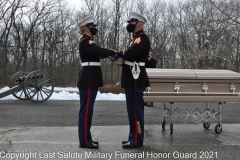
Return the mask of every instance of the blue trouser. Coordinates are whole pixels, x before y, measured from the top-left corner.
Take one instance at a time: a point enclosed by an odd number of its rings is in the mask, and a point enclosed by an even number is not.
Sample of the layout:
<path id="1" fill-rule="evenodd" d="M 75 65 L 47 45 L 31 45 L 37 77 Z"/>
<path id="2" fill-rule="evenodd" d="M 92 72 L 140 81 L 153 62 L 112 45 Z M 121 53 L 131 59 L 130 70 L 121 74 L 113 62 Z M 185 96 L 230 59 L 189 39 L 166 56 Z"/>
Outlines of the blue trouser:
<path id="1" fill-rule="evenodd" d="M 129 137 L 130 144 L 137 145 L 143 145 L 144 135 L 144 105 L 143 92 L 147 89 L 145 88 L 143 89 L 137 89 L 137 102 L 135 105 L 135 100 L 134 91 L 129 89 L 125 89 L 126 100 L 127 106 L 128 117 L 130 126 L 130 130 Z M 139 121 L 141 130 L 141 134 L 138 134 L 138 130 L 137 121 Z"/>
<path id="2" fill-rule="evenodd" d="M 80 109 L 78 119 L 78 133 L 80 144 L 80 146 L 85 146 L 91 143 L 92 142 L 92 138 L 90 130 L 92 122 L 92 120 L 94 104 L 98 90 L 98 88 L 81 88 L 79 89 L 80 97 Z"/>

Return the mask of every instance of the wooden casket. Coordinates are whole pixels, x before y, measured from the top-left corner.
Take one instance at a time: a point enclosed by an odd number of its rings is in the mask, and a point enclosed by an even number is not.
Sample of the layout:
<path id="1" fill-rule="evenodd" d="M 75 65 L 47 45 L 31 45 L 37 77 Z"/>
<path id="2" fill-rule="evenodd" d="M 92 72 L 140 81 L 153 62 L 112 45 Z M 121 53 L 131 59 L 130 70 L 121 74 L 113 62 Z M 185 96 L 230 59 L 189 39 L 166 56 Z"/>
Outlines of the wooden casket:
<path id="1" fill-rule="evenodd" d="M 222 119 L 221 112 L 221 107 L 222 103 L 231 102 L 240 102 L 240 73 L 228 70 L 211 70 L 189 69 L 146 69 L 150 81 L 150 85 L 144 93 L 144 102 L 164 102 L 164 109 L 162 125 L 163 130 L 165 129 L 166 121 L 170 117 L 170 129 L 172 135 L 173 129 L 173 121 L 180 119 L 181 122 L 188 122 L 189 119 L 194 119 L 194 123 L 203 122 L 203 128 L 208 129 L 210 125 L 210 121 L 216 120 L 218 123 L 215 128 L 215 132 L 219 135 L 222 131 L 222 127 L 221 123 Z M 195 108 L 191 111 L 185 109 L 181 112 L 179 108 L 173 106 L 175 102 L 203 102 L 207 103 L 206 107 L 201 111 L 197 108 Z M 211 112 L 209 108 L 209 102 L 218 102 L 218 111 Z M 165 102 L 170 103 L 170 108 L 166 108 Z"/>

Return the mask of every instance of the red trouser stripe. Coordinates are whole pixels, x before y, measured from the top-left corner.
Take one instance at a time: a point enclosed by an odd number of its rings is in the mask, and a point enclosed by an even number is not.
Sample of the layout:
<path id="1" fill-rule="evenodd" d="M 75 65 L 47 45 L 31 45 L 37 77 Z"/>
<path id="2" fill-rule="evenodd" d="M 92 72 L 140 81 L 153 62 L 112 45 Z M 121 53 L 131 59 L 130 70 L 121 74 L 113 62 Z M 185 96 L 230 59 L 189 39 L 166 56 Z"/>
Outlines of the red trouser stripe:
<path id="1" fill-rule="evenodd" d="M 88 88 L 87 100 L 86 105 L 85 118 L 84 131 L 85 131 L 84 134 L 85 142 L 87 146 L 88 144 L 88 139 L 87 141 L 88 133 L 88 114 L 90 101 L 91 93 L 91 88 Z"/>
<path id="2" fill-rule="evenodd" d="M 137 119 L 137 104 L 135 103 L 134 102 L 135 106 L 134 104 L 135 110 L 135 134 L 134 145 L 137 145 L 138 134 L 138 130 Z"/>

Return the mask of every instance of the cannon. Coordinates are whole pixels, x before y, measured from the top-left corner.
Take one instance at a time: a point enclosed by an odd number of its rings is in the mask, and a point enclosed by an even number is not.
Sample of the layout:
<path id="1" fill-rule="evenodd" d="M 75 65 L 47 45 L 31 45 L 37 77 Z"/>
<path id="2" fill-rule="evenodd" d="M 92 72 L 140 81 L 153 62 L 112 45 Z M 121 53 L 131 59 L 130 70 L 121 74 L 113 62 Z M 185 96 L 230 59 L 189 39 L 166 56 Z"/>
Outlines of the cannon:
<path id="1" fill-rule="evenodd" d="M 51 96 L 54 90 L 54 86 L 52 78 L 46 73 L 42 71 L 36 70 L 37 71 L 30 72 L 20 71 L 16 73 L 11 77 L 10 82 L 10 89 L 2 93 L 0 93 L 0 99 L 11 94 L 15 97 L 20 100 L 29 100 L 36 103 L 40 103 L 45 101 L 49 99 Z"/>

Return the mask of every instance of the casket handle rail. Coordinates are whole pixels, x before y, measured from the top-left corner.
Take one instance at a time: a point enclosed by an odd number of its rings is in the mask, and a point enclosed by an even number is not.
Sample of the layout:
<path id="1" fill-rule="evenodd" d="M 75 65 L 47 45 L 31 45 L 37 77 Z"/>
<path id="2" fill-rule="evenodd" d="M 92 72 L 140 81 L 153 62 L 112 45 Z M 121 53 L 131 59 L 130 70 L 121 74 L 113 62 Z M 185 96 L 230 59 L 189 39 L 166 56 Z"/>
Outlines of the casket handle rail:
<path id="1" fill-rule="evenodd" d="M 237 86 L 233 83 L 231 83 L 230 86 L 230 91 L 234 93 L 235 93 L 236 87 Z"/>
<path id="2" fill-rule="evenodd" d="M 180 87 L 180 85 L 177 81 L 174 85 L 174 90 L 178 93 L 179 93 Z"/>
<path id="3" fill-rule="evenodd" d="M 146 90 L 149 94 L 149 91 L 150 93 L 151 87 L 147 87 Z"/>
<path id="4" fill-rule="evenodd" d="M 186 96 L 199 95 L 204 95 L 204 94 L 206 95 L 204 92 L 177 92 L 179 93 L 175 92 L 146 92 L 145 90 L 144 95 L 155 96 L 167 96 L 175 94 Z M 231 92 L 233 93 L 229 92 L 209 92 L 206 94 L 210 96 L 225 96 L 223 95 L 227 96 L 231 95 L 240 96 L 240 92 L 238 93 L 234 92 L 236 93 Z"/>
<path id="5" fill-rule="evenodd" d="M 177 82 L 174 83 L 174 88 L 175 92 L 168 92 L 170 91 L 166 92 L 167 91 L 163 92 L 158 92 L 150 91 L 151 89 L 151 87 L 147 87 L 144 93 L 145 97 L 147 95 L 149 96 L 156 95 L 154 96 L 158 95 L 158 96 L 175 94 L 188 95 L 203 95 L 203 94 L 211 96 L 218 95 L 220 96 L 225 95 L 227 96 L 231 95 L 240 96 L 240 92 L 235 92 L 236 88 L 236 85 L 233 83 L 230 84 L 229 88 L 231 92 L 207 92 L 208 90 L 208 85 L 207 83 L 203 83 L 202 86 L 202 90 L 205 92 L 179 92 L 180 88 L 180 84 Z"/>
<path id="6" fill-rule="evenodd" d="M 207 83 L 203 83 L 202 85 L 202 89 L 205 93 L 206 95 L 207 93 L 208 87 Z"/>

